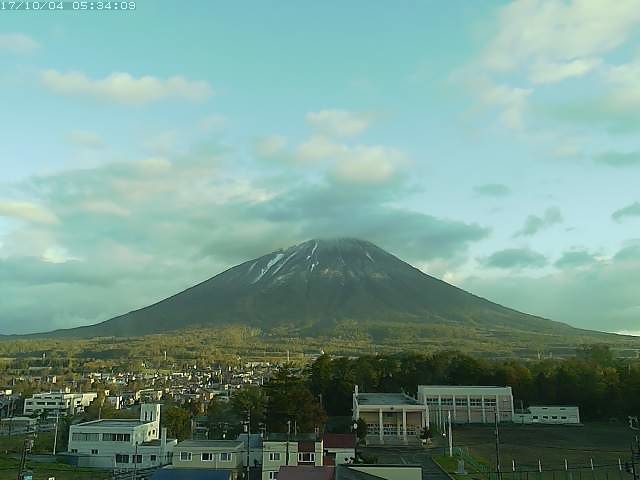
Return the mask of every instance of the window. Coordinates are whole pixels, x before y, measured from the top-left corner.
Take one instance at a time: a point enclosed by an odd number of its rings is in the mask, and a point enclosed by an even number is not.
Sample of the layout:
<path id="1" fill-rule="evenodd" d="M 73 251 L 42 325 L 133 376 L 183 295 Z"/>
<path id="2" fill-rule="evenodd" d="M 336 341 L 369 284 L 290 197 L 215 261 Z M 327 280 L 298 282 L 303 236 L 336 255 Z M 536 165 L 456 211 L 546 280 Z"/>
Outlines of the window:
<path id="1" fill-rule="evenodd" d="M 270 452 L 269 455 L 269 461 L 280 461 L 281 456 L 280 453 L 281 452 Z"/>
<path id="2" fill-rule="evenodd" d="M 270 471 L 269 470 L 268 475 L 269 480 L 276 480 L 277 478 L 278 472 L 276 471 Z"/>
<path id="3" fill-rule="evenodd" d="M 157 460 L 157 456 L 153 454 L 151 455 L 150 456 L 150 461 L 152 462 L 156 462 Z"/>
<path id="4" fill-rule="evenodd" d="M 298 462 L 315 462 L 315 453 L 313 452 L 302 452 L 298 453 Z"/>
<path id="5" fill-rule="evenodd" d="M 71 449 L 71 453 L 76 453 L 79 451 L 76 449 Z"/>
<path id="6" fill-rule="evenodd" d="M 73 433 L 72 436 L 72 440 L 75 441 L 99 441 L 99 434 L 97 433 Z"/>
<path id="7" fill-rule="evenodd" d="M 455 406 L 467 406 L 467 399 L 465 398 L 456 398 L 455 404 L 457 405 Z"/>
<path id="8" fill-rule="evenodd" d="M 91 452 L 92 455 L 98 455 L 98 450 L 96 449 L 92 449 Z"/>
<path id="9" fill-rule="evenodd" d="M 231 453 L 226 452 L 222 452 L 221 454 L 220 452 L 220 461 L 223 462 L 227 462 L 231 461 Z"/>
<path id="10" fill-rule="evenodd" d="M 452 406 L 453 404 L 453 398 L 442 398 L 441 400 L 441 404 L 447 406 Z"/>
<path id="11" fill-rule="evenodd" d="M 470 406 L 473 406 L 478 407 L 482 406 L 482 399 L 480 398 L 471 398 L 470 401 Z"/>
<path id="12" fill-rule="evenodd" d="M 568 418 L 565 416 L 561 416 L 562 421 L 563 420 L 566 420 Z"/>
<path id="13" fill-rule="evenodd" d="M 136 463 L 138 464 L 142 463 L 142 455 L 132 455 L 132 463 Z"/>
<path id="14" fill-rule="evenodd" d="M 192 453 L 190 452 L 180 452 L 180 460 L 183 461 L 191 461 L 192 459 Z"/>
<path id="15" fill-rule="evenodd" d="M 105 441 L 128 442 L 132 441 L 131 440 L 131 435 L 129 434 L 115 433 L 103 433 L 102 436 L 102 440 Z"/>
<path id="16" fill-rule="evenodd" d="M 213 461 L 214 459 L 214 454 L 210 452 L 204 452 L 202 453 L 201 454 L 201 461 Z"/>
<path id="17" fill-rule="evenodd" d="M 435 405 L 439 404 L 439 400 L 438 397 L 427 397 L 426 400 L 427 404 L 431 405 Z"/>
<path id="18" fill-rule="evenodd" d="M 125 454 L 116 454 L 116 463 L 129 463 L 129 455 Z"/>
<path id="19" fill-rule="evenodd" d="M 559 417 L 555 416 L 550 417 L 555 420 L 557 420 L 557 418 Z"/>
<path id="20" fill-rule="evenodd" d="M 485 406 L 495 406 L 496 404 L 496 400 L 494 399 L 485 399 L 484 402 L 485 402 Z"/>

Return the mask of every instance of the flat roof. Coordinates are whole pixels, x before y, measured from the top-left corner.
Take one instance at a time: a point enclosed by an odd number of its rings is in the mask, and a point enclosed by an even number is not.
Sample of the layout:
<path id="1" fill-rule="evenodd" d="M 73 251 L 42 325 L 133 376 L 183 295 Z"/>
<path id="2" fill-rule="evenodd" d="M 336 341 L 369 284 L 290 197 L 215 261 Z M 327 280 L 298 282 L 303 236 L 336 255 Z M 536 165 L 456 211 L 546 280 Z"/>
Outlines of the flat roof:
<path id="1" fill-rule="evenodd" d="M 122 426 L 131 427 L 135 427 L 147 424 L 153 422 L 147 422 L 136 419 L 99 419 L 101 420 L 96 420 L 73 425 L 71 427 L 94 427 L 113 428 L 124 427 Z"/>
<path id="2" fill-rule="evenodd" d="M 244 441 L 234 440 L 185 440 L 178 443 L 176 448 L 184 447 L 197 448 L 239 448 L 244 445 Z"/>
<path id="3" fill-rule="evenodd" d="M 401 393 L 358 393 L 356 397 L 359 405 L 423 405 L 413 398 Z"/>

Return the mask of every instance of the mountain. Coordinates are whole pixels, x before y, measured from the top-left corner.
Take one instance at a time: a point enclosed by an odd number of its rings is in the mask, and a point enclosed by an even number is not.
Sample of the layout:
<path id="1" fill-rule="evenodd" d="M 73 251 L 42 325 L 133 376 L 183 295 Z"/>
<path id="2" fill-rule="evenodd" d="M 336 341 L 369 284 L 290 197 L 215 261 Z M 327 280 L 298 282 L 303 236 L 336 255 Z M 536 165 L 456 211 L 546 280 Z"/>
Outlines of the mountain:
<path id="1" fill-rule="evenodd" d="M 95 325 L 57 331 L 39 335 L 61 337 L 130 336 L 164 332 L 197 326 L 244 325 L 253 326 L 265 331 L 278 327 L 287 327 L 292 334 L 317 335 L 328 334 L 341 325 L 354 323 L 364 329 L 383 326 L 388 329 L 398 325 L 447 325 L 493 331 L 512 330 L 563 335 L 581 331 L 561 323 L 525 314 L 488 301 L 426 274 L 368 241 L 347 238 L 311 240 L 240 264 L 182 292 L 147 307 L 127 313 Z"/>

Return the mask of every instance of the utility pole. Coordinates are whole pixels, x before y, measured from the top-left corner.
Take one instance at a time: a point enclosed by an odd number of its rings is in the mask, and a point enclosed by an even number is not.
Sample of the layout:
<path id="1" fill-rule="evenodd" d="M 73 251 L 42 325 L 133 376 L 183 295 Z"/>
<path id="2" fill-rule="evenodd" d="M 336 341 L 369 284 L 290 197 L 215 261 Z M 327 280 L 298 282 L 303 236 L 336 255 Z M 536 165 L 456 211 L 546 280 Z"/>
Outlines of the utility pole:
<path id="1" fill-rule="evenodd" d="M 448 414 L 448 434 L 449 452 L 449 456 L 452 457 L 453 455 L 453 450 L 452 431 L 451 416 L 451 412 L 449 409 Z"/>
<path id="2" fill-rule="evenodd" d="M 17 480 L 23 480 L 23 476 L 25 472 L 25 468 L 27 455 L 31 450 L 33 445 L 33 439 L 30 437 L 26 437 L 23 443 L 23 448 L 22 450 L 20 464 L 19 464 Z"/>
<path id="3" fill-rule="evenodd" d="M 500 451 L 499 430 L 498 417 L 497 412 L 497 408 L 494 414 L 495 420 L 495 440 L 496 460 L 496 464 L 497 474 L 498 480 L 502 480 L 500 461 Z"/>
<path id="4" fill-rule="evenodd" d="M 251 409 L 249 406 L 248 410 L 247 431 L 247 445 L 246 468 L 246 480 L 249 480 L 250 476 L 250 445 L 251 423 Z"/>
<path id="5" fill-rule="evenodd" d="M 59 414 L 59 410 L 60 409 L 56 410 L 56 418 L 55 429 L 53 445 L 53 453 L 54 457 L 56 454 L 57 440 L 58 432 Z"/>
<path id="6" fill-rule="evenodd" d="M 289 446 L 291 427 L 291 420 L 288 420 L 287 423 L 288 428 L 287 431 L 286 453 L 286 457 L 285 461 L 287 466 L 289 465 Z"/>

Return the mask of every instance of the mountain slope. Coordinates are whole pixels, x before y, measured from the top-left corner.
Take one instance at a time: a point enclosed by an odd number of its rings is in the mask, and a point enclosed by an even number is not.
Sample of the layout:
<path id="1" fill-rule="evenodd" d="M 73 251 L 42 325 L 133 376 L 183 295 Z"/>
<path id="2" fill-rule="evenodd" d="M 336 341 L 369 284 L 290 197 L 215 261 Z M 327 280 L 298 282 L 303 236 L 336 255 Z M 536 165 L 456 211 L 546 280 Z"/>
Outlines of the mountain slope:
<path id="1" fill-rule="evenodd" d="M 578 331 L 564 324 L 521 313 L 473 295 L 426 274 L 369 242 L 355 239 L 332 239 L 328 240 L 311 240 L 238 265 L 178 294 L 147 307 L 119 316 L 96 325 L 52 332 L 46 336 L 90 337 L 95 336 L 133 336 L 175 330 L 191 326 L 209 326 L 237 324 L 259 327 L 264 330 L 283 325 L 291 326 L 292 333 L 317 334 L 327 333 L 344 320 L 354 320 L 363 325 L 381 323 L 388 325 L 412 323 L 424 325 L 453 325 L 494 330 L 512 329 L 523 331 L 558 334 Z"/>

